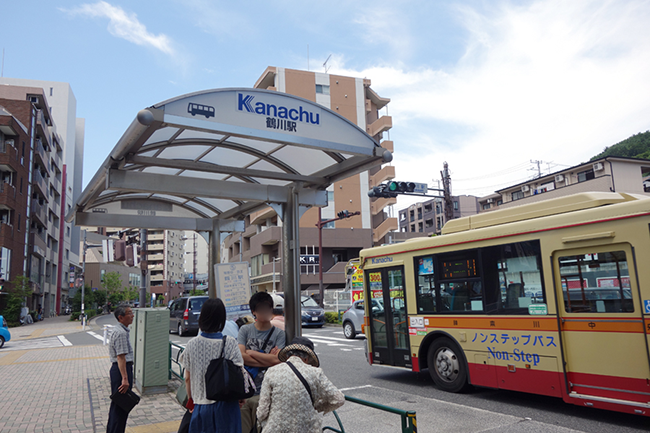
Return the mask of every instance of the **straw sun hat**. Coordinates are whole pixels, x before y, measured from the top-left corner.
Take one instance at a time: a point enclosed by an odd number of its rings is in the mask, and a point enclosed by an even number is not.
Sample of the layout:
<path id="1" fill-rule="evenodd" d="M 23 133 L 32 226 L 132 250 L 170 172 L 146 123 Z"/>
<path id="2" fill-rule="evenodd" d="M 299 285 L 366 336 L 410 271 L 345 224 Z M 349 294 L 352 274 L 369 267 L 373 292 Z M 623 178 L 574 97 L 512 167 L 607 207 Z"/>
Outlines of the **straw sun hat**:
<path id="1" fill-rule="evenodd" d="M 289 352 L 294 351 L 299 351 L 304 353 L 309 359 L 308 363 L 316 368 L 320 366 L 319 359 L 314 350 L 314 346 L 312 341 L 305 337 L 295 337 L 292 341 L 290 345 L 285 346 L 278 354 L 278 358 L 282 363 L 287 361 Z"/>

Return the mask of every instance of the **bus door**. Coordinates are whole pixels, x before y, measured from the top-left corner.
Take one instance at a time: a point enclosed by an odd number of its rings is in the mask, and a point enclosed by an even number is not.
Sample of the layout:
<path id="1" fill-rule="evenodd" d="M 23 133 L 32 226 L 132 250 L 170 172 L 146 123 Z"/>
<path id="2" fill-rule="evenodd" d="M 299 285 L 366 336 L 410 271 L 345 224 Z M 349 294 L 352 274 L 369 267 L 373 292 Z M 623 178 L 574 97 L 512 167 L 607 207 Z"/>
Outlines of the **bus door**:
<path id="1" fill-rule="evenodd" d="M 404 273 L 403 266 L 366 271 L 366 281 L 368 281 L 369 297 L 373 301 L 367 303 L 369 312 L 370 324 L 370 334 L 372 347 L 373 363 L 404 367 L 411 367 L 410 345 L 408 330 L 408 320 L 404 287 Z"/>
<path id="2" fill-rule="evenodd" d="M 566 377 L 566 386 L 570 397 L 584 398 L 595 397 L 635 402 L 648 402 L 650 391 L 647 381 L 650 376 L 650 360 L 637 284 L 634 254 L 633 248 L 627 244 L 557 251 L 553 254 L 553 262 L 557 304 Z"/>

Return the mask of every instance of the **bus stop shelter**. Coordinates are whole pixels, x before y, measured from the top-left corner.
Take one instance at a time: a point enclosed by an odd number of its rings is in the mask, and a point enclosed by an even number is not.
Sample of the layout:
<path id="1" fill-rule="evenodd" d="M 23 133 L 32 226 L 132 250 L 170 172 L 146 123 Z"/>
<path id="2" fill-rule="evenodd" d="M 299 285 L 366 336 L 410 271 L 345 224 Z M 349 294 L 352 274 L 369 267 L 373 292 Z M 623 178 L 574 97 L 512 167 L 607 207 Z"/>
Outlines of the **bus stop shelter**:
<path id="1" fill-rule="evenodd" d="M 315 103 L 289 94 L 250 88 L 230 88 L 204 91 L 183 95 L 141 110 L 114 147 L 66 216 L 66 220 L 80 226 L 189 230 L 201 232 L 209 242 L 209 296 L 216 297 L 214 266 L 219 262 L 221 232 L 243 231 L 245 215 L 271 205 L 282 220 L 283 283 L 285 298 L 285 323 L 288 340 L 301 334 L 300 302 L 299 217 L 310 207 L 327 206 L 327 187 L 332 183 L 392 160 L 392 154 L 356 125 L 333 111 Z"/>

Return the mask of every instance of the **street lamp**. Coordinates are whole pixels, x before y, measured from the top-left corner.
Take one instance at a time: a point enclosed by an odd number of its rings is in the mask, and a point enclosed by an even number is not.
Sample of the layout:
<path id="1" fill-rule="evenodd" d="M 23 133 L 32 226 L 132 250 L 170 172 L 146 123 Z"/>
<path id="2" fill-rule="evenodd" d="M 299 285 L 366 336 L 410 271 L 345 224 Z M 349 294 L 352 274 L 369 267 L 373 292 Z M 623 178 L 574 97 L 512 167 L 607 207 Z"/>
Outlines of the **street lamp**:
<path id="1" fill-rule="evenodd" d="M 332 219 L 322 220 L 321 215 L 321 209 L 319 206 L 318 211 L 318 221 L 316 225 L 318 227 L 319 235 L 319 265 L 318 263 L 319 271 L 319 297 L 320 295 L 319 303 L 322 309 L 324 306 L 324 289 L 323 284 L 322 261 L 323 256 L 322 253 L 322 228 L 328 223 L 340 220 L 349 218 L 354 216 L 362 214 L 358 211 L 351 213 L 349 211 L 345 210 L 338 212 L 337 217 Z"/>

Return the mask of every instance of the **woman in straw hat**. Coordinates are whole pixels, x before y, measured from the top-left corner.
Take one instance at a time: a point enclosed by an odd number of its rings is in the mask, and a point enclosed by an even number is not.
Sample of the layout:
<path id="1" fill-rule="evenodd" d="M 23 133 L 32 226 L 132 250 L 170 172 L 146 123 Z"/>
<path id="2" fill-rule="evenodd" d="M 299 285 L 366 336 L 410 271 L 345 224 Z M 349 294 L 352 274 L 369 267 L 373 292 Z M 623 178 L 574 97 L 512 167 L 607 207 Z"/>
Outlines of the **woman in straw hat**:
<path id="1" fill-rule="evenodd" d="M 322 414 L 335 410 L 344 404 L 344 395 L 332 384 L 319 367 L 319 360 L 314 351 L 314 344 L 306 337 L 296 337 L 293 341 L 279 352 L 278 357 L 281 363 L 268 369 L 262 387 L 257 414 L 257 418 L 262 423 L 263 433 L 288 433 L 297 432 L 320 433 L 322 429 Z"/>

